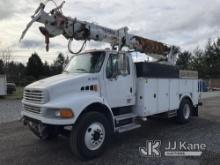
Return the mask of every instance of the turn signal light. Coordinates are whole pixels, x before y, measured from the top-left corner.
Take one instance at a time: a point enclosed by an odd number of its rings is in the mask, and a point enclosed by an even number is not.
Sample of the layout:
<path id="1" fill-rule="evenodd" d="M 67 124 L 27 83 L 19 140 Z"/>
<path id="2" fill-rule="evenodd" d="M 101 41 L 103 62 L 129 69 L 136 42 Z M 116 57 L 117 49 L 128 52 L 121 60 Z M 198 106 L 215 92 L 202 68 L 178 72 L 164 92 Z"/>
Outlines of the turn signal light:
<path id="1" fill-rule="evenodd" d="M 57 117 L 66 118 L 73 118 L 74 116 L 74 115 L 71 109 L 67 109 L 65 107 L 64 109 L 60 109 L 56 114 Z"/>

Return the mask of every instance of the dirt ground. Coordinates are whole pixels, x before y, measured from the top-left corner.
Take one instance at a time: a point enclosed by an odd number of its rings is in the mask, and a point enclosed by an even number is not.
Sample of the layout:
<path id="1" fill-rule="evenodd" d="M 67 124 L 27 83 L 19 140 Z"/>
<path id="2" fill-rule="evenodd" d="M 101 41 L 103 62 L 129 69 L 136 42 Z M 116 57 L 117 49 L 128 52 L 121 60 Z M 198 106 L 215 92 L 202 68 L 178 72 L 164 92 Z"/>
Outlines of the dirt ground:
<path id="1" fill-rule="evenodd" d="M 90 161 L 84 162 L 77 159 L 71 153 L 69 148 L 68 139 L 63 137 L 50 141 L 44 142 L 35 137 L 31 132 L 18 121 L 9 122 L 0 124 L 0 165 L 47 165 L 51 164 L 56 165 L 79 164 L 98 164 L 102 165 L 113 164 L 124 164 L 165 165 L 191 165 L 189 164 L 198 165 L 220 165 L 220 97 L 217 97 L 204 100 L 204 104 L 200 111 L 199 117 L 193 118 L 190 123 L 183 125 L 178 125 L 175 121 L 166 119 L 160 120 L 149 120 L 139 129 L 119 135 L 114 136 L 114 137 L 106 152 L 98 158 Z M 165 148 L 169 141 L 184 141 L 188 143 L 193 143 L 206 144 L 207 148 L 203 153 L 201 157 L 165 157 L 162 153 L 162 157 L 158 158 L 150 158 L 142 157 L 139 151 L 139 147 L 146 147 L 146 140 L 161 140 L 162 143 L 161 148 Z"/>

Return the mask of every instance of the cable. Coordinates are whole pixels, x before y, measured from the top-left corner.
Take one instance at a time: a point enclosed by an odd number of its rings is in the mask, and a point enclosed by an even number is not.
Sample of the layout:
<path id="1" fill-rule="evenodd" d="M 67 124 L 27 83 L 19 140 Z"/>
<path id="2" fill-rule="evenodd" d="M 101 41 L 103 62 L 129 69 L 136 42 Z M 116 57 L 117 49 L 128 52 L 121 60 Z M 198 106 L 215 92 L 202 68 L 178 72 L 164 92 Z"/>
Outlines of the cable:
<path id="1" fill-rule="evenodd" d="M 71 44 L 73 40 L 74 39 L 70 39 L 68 43 L 68 49 L 70 53 L 75 55 L 81 53 L 84 48 L 86 44 L 87 40 L 84 41 L 80 49 L 78 50 L 80 51 L 74 52 L 71 50 Z"/>
<path id="2" fill-rule="evenodd" d="M 65 1 L 63 1 L 60 5 L 59 7 L 56 2 L 54 1 L 56 0 L 46 0 L 45 5 L 45 6 L 50 2 L 52 2 L 55 6 L 56 8 L 51 10 L 50 13 L 56 10 L 60 12 L 60 13 L 64 13 L 62 11 L 63 4 L 64 6 Z"/>

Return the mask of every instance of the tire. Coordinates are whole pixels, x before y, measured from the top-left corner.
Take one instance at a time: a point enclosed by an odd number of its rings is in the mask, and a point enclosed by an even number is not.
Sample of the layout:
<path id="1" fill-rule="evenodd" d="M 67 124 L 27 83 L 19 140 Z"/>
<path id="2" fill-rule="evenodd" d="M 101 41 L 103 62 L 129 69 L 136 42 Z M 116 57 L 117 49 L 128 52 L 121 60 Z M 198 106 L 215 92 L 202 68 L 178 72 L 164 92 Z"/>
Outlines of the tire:
<path id="1" fill-rule="evenodd" d="M 103 114 L 96 112 L 89 112 L 85 114 L 84 114 L 77 123 L 75 127 L 73 127 L 70 138 L 70 147 L 73 154 L 82 160 L 87 160 L 95 158 L 102 154 L 105 150 L 110 138 L 110 125 L 107 119 Z"/>
<path id="2" fill-rule="evenodd" d="M 179 109 L 177 112 L 177 122 L 181 124 L 184 124 L 189 122 L 191 117 L 192 111 L 192 106 L 191 102 L 187 99 L 183 99 L 181 102 Z"/>

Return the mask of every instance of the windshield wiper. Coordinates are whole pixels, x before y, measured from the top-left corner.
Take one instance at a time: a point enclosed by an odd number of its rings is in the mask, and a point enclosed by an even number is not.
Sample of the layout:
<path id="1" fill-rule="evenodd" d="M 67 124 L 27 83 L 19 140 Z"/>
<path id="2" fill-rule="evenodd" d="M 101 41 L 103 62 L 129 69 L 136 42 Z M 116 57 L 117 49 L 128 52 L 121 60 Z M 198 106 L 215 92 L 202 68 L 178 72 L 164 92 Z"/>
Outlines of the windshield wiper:
<path id="1" fill-rule="evenodd" d="M 63 73 L 69 73 L 69 71 L 65 70 L 64 69 Z"/>
<path id="2" fill-rule="evenodd" d="M 76 69 L 76 70 L 84 72 L 89 73 L 86 69 L 80 68 L 78 69 Z"/>

